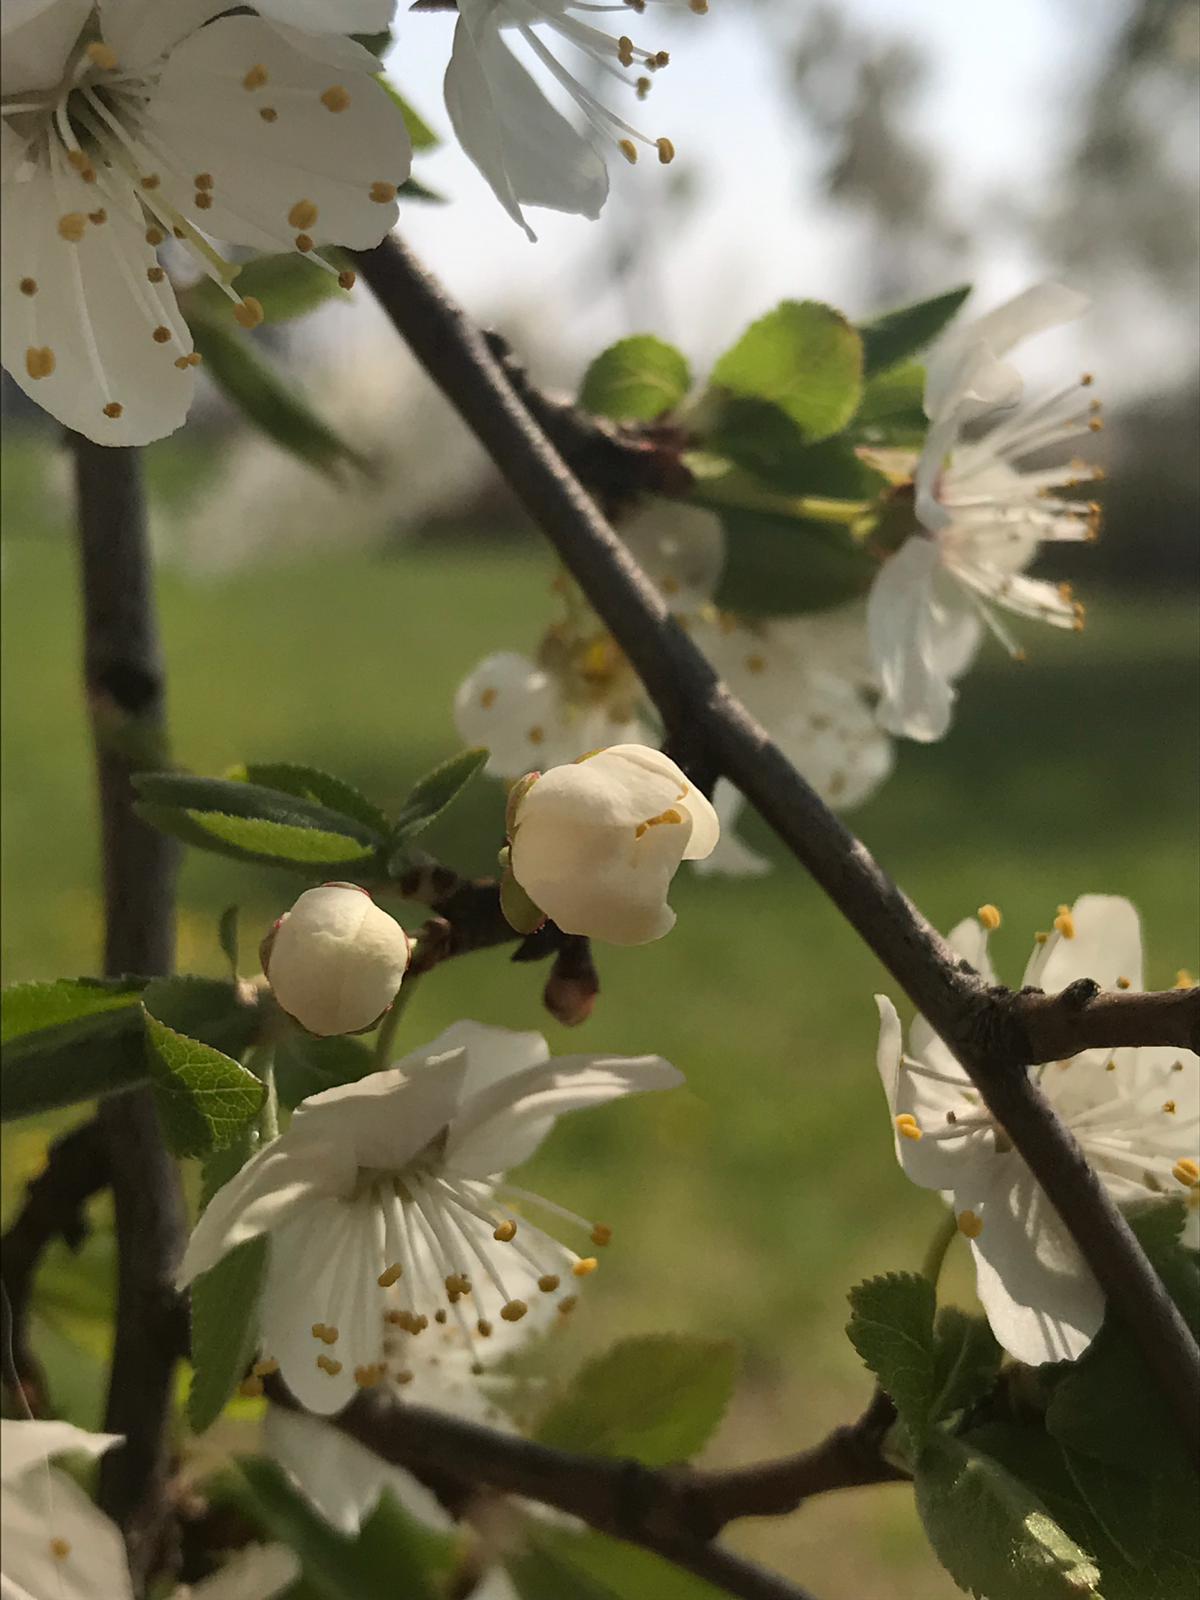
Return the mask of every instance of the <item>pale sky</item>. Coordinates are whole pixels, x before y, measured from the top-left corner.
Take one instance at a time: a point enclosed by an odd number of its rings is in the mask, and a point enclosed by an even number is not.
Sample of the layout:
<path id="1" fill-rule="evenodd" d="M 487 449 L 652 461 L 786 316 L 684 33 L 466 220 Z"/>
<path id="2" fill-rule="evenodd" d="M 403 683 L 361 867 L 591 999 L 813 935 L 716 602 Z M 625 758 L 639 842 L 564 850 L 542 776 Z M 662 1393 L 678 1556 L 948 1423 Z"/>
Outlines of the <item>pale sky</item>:
<path id="1" fill-rule="evenodd" d="M 529 213 L 540 240 L 532 246 L 501 209 L 477 172 L 455 146 L 440 97 L 455 20 L 452 14 L 398 12 L 391 76 L 447 142 L 415 168 L 420 178 L 452 199 L 447 206 L 406 206 L 401 221 L 407 238 L 429 265 L 480 318 L 524 306 L 548 345 L 564 347 L 580 359 L 646 323 L 678 342 L 699 367 L 734 339 L 747 322 L 785 296 L 823 298 L 858 315 L 882 308 L 861 303 L 862 279 L 854 264 L 865 234 L 854 218 L 818 200 L 814 188 L 820 153 L 784 111 L 780 65 L 754 8 L 736 0 L 714 0 L 708 17 L 657 12 L 611 19 L 645 44 L 670 48 L 673 63 L 657 76 L 650 101 L 618 108 L 652 136 L 665 132 L 697 167 L 704 195 L 683 226 L 657 218 L 654 197 L 667 175 L 650 160 L 630 169 L 618 156 L 610 165 L 614 191 L 599 223 L 542 211 Z M 976 251 L 927 288 L 930 294 L 969 278 L 977 284 L 976 305 L 984 309 L 1046 272 L 994 203 L 1001 192 L 1034 206 L 1048 194 L 1052 165 L 1070 126 L 1071 96 L 1088 83 L 1088 60 L 1104 43 L 1120 9 L 1094 0 L 1015 0 L 986 8 L 977 0 L 843 0 L 843 11 L 927 50 L 933 66 L 918 129 L 946 153 L 945 186 L 954 211 L 985 224 Z M 1064 361 L 1100 369 L 1111 401 L 1184 372 L 1195 359 L 1194 341 L 1150 308 L 1118 306 L 1110 298 L 1071 332 L 1047 336 L 1033 356 L 1034 368 L 1056 369 Z M 637 216 L 657 232 L 657 294 L 630 304 L 598 283 L 597 258 Z M 355 321 L 365 338 L 374 320 L 360 311 Z M 348 331 L 344 316 L 334 315 L 339 339 Z"/>

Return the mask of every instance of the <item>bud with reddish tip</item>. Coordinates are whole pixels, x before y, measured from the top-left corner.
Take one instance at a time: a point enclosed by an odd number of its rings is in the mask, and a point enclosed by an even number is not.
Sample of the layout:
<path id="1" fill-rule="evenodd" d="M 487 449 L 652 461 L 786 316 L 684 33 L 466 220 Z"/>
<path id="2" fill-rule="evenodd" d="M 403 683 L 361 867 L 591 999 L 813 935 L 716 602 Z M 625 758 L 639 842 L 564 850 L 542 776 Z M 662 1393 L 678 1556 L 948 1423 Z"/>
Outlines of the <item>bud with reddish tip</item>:
<path id="1" fill-rule="evenodd" d="M 363 1032 L 373 1027 L 390 1007 L 399 990 L 411 956 L 411 943 L 404 929 L 374 903 L 367 891 L 353 884 L 331 883 L 305 892 L 275 926 L 261 946 L 263 966 L 280 1007 L 309 1032 L 321 1036 Z"/>

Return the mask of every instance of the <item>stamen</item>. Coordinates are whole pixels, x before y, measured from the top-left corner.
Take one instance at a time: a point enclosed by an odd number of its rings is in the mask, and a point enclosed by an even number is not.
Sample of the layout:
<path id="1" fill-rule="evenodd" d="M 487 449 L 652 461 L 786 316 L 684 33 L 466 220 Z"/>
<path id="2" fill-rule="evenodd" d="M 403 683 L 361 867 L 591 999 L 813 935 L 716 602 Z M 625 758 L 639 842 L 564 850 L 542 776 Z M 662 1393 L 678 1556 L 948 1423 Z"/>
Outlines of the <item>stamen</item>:
<path id="1" fill-rule="evenodd" d="M 1172 1174 L 1179 1183 L 1189 1188 L 1197 1187 L 1200 1183 L 1200 1164 L 1190 1158 L 1183 1158 L 1176 1162 L 1172 1169 Z"/>
<path id="2" fill-rule="evenodd" d="M 1068 905 L 1059 905 L 1057 914 L 1054 920 L 1054 927 L 1065 939 L 1074 939 L 1076 935 L 1076 927 Z"/>
<path id="3" fill-rule="evenodd" d="M 905 1113 L 894 1117 L 895 1127 L 902 1137 L 914 1141 L 918 1141 L 924 1136 L 914 1116 L 910 1113 Z"/>
<path id="4" fill-rule="evenodd" d="M 332 85 L 320 94 L 319 98 L 321 103 L 332 113 L 341 113 L 350 106 L 350 96 L 347 90 L 341 85 Z"/>
<path id="5" fill-rule="evenodd" d="M 971 1209 L 967 1209 L 957 1215 L 956 1222 L 958 1231 L 971 1240 L 979 1237 L 983 1229 L 983 1219 Z"/>
<path id="6" fill-rule="evenodd" d="M 1001 912 L 994 904 L 986 903 L 978 908 L 977 915 L 980 922 L 987 931 L 995 931 L 1000 927 L 1002 920 Z"/>

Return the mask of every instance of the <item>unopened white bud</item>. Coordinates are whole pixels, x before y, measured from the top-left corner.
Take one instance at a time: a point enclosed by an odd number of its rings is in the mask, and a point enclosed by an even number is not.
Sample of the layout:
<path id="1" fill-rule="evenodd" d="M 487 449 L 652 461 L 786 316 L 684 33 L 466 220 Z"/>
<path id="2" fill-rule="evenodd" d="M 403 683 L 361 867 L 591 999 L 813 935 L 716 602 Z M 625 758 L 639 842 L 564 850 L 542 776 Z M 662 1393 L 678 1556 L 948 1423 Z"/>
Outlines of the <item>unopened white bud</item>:
<path id="1" fill-rule="evenodd" d="M 277 924 L 263 964 L 280 1007 L 314 1035 L 326 1036 L 364 1031 L 374 1025 L 393 1003 L 409 963 L 412 947 L 404 929 L 373 902 L 368 892 L 352 884 L 332 883 L 305 892 Z"/>
<path id="2" fill-rule="evenodd" d="M 720 824 L 710 802 L 691 785 L 679 767 L 661 752 L 640 745 L 619 745 L 552 769 L 524 787 L 510 814 L 511 870 L 519 886 L 564 932 L 591 936 L 616 944 L 640 944 L 659 938 L 671 929 L 676 917 L 666 901 L 670 883 L 681 860 L 708 857 L 718 841 Z"/>

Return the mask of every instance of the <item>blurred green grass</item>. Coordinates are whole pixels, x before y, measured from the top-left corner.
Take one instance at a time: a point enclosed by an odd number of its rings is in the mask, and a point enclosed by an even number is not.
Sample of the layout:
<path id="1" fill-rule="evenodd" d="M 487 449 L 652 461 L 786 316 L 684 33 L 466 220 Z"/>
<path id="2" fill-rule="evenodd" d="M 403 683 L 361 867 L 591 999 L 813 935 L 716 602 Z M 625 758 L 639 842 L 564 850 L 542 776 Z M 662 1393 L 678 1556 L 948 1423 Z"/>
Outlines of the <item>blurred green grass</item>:
<path id="1" fill-rule="evenodd" d="M 545 1031 L 555 1050 L 661 1051 L 688 1074 L 688 1090 L 564 1122 L 536 1161 L 538 1180 L 565 1203 L 613 1223 L 618 1240 L 569 1338 L 573 1355 L 627 1332 L 684 1328 L 737 1337 L 745 1350 L 743 1387 L 714 1451 L 727 1461 L 801 1446 L 853 1414 L 868 1393 L 864 1374 L 843 1335 L 846 1288 L 867 1274 L 918 1263 L 939 1203 L 898 1176 L 874 1068 L 875 992 L 888 981 L 796 865 L 781 858 L 771 877 L 746 883 L 679 878 L 673 897 L 680 919 L 671 937 L 643 950 L 599 952 L 604 994 L 586 1031 L 570 1034 L 539 1011 L 544 968 L 510 965 L 501 952 L 473 956 L 423 982 L 405 1016 L 401 1046 L 415 1048 L 457 1016 Z M 895 777 L 852 824 L 933 921 L 945 927 L 991 900 L 1006 916 L 992 947 L 1003 975 L 1018 978 L 1034 928 L 1046 927 L 1056 905 L 1090 889 L 1129 894 L 1147 920 L 1150 983 L 1171 983 L 1179 966 L 1195 966 L 1199 877 L 1195 829 L 1200 743 L 1196 610 L 1192 596 L 1135 602 L 1097 596 L 1082 637 L 1028 629 L 1029 663 L 1018 667 L 993 650 L 966 682 L 956 728 L 940 747 L 902 747 Z M 307 760 L 355 781 L 385 806 L 397 804 L 413 779 L 456 746 L 448 711 L 455 684 L 482 653 L 529 646 L 551 611 L 549 562 L 533 549 L 424 548 L 392 556 L 336 555 L 199 582 L 165 569 L 159 583 L 176 759 L 197 771 L 218 772 L 242 758 Z M 6 981 L 94 970 L 99 939 L 94 818 L 86 724 L 78 688 L 78 605 L 73 561 L 55 501 L 20 450 L 6 455 L 3 625 L 3 953 Z M 868 1593 L 880 1600 L 953 1593 L 924 1550 L 904 1491 L 890 1488 L 840 1496 L 782 1523 L 745 1526 L 737 1541 L 832 1600 Z M 181 878 L 180 968 L 219 972 L 215 919 L 230 902 L 242 906 L 244 951 L 296 895 L 296 878 L 189 854 Z M 488 871 L 502 832 L 501 791 L 480 781 L 431 835 L 430 846 L 461 871 Z M 11 1200 L 45 1141 L 41 1129 L 10 1130 L 5 1195 Z M 948 1281 L 962 1298 L 971 1292 L 960 1261 Z M 159 470 L 178 483 L 181 464 L 167 460 Z"/>

